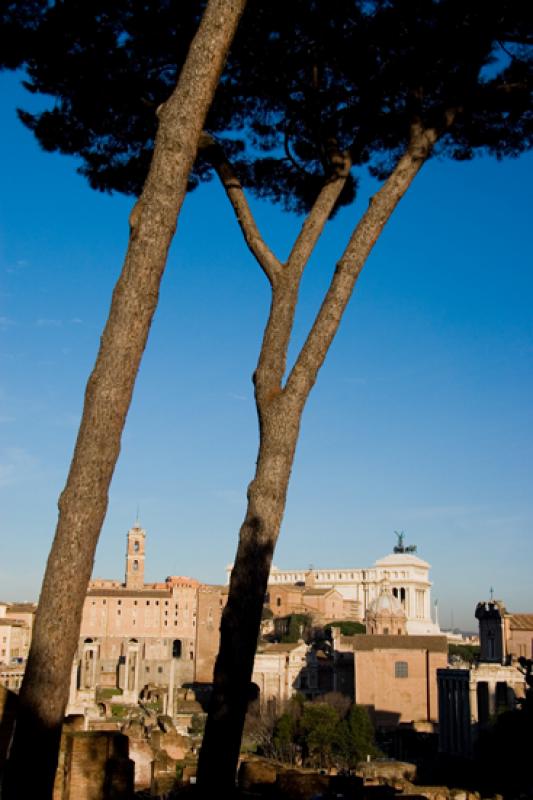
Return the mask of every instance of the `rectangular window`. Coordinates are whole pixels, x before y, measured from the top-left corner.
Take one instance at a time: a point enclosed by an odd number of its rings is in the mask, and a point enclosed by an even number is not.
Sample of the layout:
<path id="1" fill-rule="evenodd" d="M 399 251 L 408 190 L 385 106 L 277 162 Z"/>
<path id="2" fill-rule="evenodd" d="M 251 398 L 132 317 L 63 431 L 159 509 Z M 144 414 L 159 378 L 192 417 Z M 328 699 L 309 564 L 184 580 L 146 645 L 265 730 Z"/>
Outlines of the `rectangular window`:
<path id="1" fill-rule="evenodd" d="M 408 678 L 408 663 L 404 661 L 396 661 L 395 664 L 395 678 Z"/>

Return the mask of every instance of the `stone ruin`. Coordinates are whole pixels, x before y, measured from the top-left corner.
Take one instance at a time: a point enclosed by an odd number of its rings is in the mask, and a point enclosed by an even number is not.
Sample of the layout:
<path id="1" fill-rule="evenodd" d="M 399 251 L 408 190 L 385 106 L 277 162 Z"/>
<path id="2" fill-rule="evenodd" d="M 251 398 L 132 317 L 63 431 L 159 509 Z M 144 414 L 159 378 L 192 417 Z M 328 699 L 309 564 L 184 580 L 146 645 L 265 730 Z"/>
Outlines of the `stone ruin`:
<path id="1" fill-rule="evenodd" d="M 135 792 L 145 791 L 149 796 L 158 797 L 176 788 L 176 780 L 181 774 L 185 779 L 196 771 L 192 767 L 191 739 L 179 732 L 170 716 L 157 714 L 151 707 L 140 705 L 131 709 L 127 720 L 120 722 L 109 720 L 101 707 L 90 721 L 84 714 L 66 717 L 62 732 L 58 764 L 52 800 L 131 800 Z M 7 756 L 16 713 L 17 695 L 0 685 L 0 786 L 3 765 Z M 189 717 L 201 710 L 190 691 L 183 690 L 182 702 L 184 714 Z M 92 729 L 87 731 L 89 723 Z"/>

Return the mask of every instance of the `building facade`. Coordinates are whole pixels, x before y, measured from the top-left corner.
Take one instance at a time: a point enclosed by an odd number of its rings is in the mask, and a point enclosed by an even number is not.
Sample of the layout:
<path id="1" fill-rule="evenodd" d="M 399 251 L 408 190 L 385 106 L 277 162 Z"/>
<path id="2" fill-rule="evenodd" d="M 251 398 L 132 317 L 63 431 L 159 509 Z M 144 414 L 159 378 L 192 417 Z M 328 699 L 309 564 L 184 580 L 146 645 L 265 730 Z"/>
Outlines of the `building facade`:
<path id="1" fill-rule="evenodd" d="M 36 610 L 36 605 L 32 603 L 0 603 L 0 665 L 9 666 L 22 663 L 27 659 L 31 642 L 34 618 Z"/>
<path id="2" fill-rule="evenodd" d="M 219 625 L 226 594 L 224 587 L 207 586 L 192 578 L 172 575 L 160 583 L 144 583 L 146 533 L 137 523 L 127 534 L 125 581 L 95 579 L 90 582 L 83 610 L 79 643 L 71 678 L 69 712 L 79 711 L 94 701 L 96 689 L 116 689 L 125 703 L 133 703 L 152 692 L 162 693 L 166 698 L 166 710 L 171 714 L 176 690 L 180 687 L 211 680 L 215 657 L 218 650 Z"/>
<path id="3" fill-rule="evenodd" d="M 373 600 L 379 597 L 383 580 L 389 580 L 391 587 L 391 592 L 399 601 L 406 614 L 406 630 L 409 635 L 436 635 L 440 633 L 439 625 L 431 619 L 431 582 L 429 578 L 430 565 L 415 554 L 413 546 L 404 547 L 402 541 L 390 554 L 375 562 L 374 567 L 364 568 L 326 568 L 302 570 L 282 570 L 272 565 L 269 580 L 269 596 L 275 598 L 275 590 L 282 587 L 309 586 L 311 578 L 315 589 L 335 589 L 344 600 L 351 602 L 352 620 L 365 621 L 368 609 Z M 227 569 L 227 582 L 232 568 L 231 564 Z M 271 608 L 275 612 L 271 599 Z"/>
<path id="4" fill-rule="evenodd" d="M 345 599 L 341 593 L 335 588 L 327 588 L 317 587 L 314 582 L 314 574 L 306 573 L 304 585 L 269 584 L 267 598 L 268 605 L 272 612 L 274 617 L 285 617 L 291 614 L 304 614 L 310 616 L 314 624 L 322 624 L 326 622 L 341 620 L 361 620 L 361 612 L 360 605 L 355 601 Z"/>
<path id="5" fill-rule="evenodd" d="M 441 669 L 438 673 L 440 719 L 439 747 L 442 752 L 467 757 L 472 755 L 473 747 L 480 730 L 489 725 L 494 716 L 502 711 L 514 709 L 518 701 L 525 696 L 526 686 L 524 674 L 518 668 L 517 660 L 521 657 L 530 657 L 533 640 L 533 614 L 509 614 L 501 601 L 478 602 L 475 613 L 479 626 L 480 650 L 479 660 L 468 669 Z"/>
<path id="6" fill-rule="evenodd" d="M 437 671 L 447 665 L 447 641 L 445 636 L 390 634 L 360 634 L 353 636 L 342 636 L 337 628 L 333 628 L 334 636 L 333 643 L 335 656 L 349 654 L 353 659 L 354 685 L 354 700 L 367 708 L 376 726 L 382 729 L 395 728 L 400 724 L 429 723 L 432 727 L 439 719 Z"/>

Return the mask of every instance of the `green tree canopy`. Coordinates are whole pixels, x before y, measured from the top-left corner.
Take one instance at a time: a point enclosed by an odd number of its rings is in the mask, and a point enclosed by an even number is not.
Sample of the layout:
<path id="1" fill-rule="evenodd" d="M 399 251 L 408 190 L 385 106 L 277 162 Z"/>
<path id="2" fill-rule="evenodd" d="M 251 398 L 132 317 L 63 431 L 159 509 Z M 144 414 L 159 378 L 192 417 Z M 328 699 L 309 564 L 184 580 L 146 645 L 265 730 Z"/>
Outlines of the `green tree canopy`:
<path id="1" fill-rule="evenodd" d="M 293 763 L 296 751 L 300 752 L 304 763 L 308 766 L 318 768 L 328 768 L 332 766 L 339 768 L 352 768 L 369 754 L 374 755 L 378 753 L 374 740 L 374 731 L 365 707 L 349 704 L 347 709 L 338 703 L 330 704 L 324 699 L 293 703 L 277 722 L 273 732 L 274 752 L 277 758 Z"/>
<path id="2" fill-rule="evenodd" d="M 332 639 L 332 627 L 336 627 L 340 629 L 341 634 L 345 636 L 350 636 L 358 634 L 364 634 L 366 631 L 366 627 L 364 623 L 348 620 L 342 620 L 336 621 L 327 624 L 324 629 L 325 638 L 331 641 Z"/>
<path id="3" fill-rule="evenodd" d="M 448 646 L 448 656 L 450 661 L 461 660 L 469 663 L 473 663 L 478 658 L 480 651 L 479 645 L 463 644 L 458 644 L 450 643 Z"/>
<path id="4" fill-rule="evenodd" d="M 426 126 L 444 127 L 446 115 L 453 113 L 454 121 L 434 153 L 458 159 L 470 158 L 477 152 L 491 152 L 498 157 L 516 155 L 531 146 L 532 120 L 530 111 L 531 31 L 528 27 L 527 5 L 516 1 L 482 3 L 477 0 L 398 0 L 380 3 L 357 0 L 269 0 L 251 0 L 207 120 L 206 130 L 223 138 L 226 153 L 234 158 L 239 177 L 259 196 L 282 202 L 288 209 L 307 210 L 334 164 L 339 150 L 348 150 L 355 169 L 365 164 L 375 176 L 386 177 L 406 145 L 414 118 Z M 26 0 L 8 5 L 3 24 L 4 37 L 12 43 L 3 51 L 6 66 L 25 65 L 29 91 L 53 96 L 53 108 L 37 114 L 19 113 L 46 149 L 81 156 L 81 171 L 95 188 L 139 195 L 150 160 L 157 122 L 155 110 L 168 96 L 178 75 L 204 3 L 195 0 L 164 0 L 158 4 L 72 0 L 52 4 Z M 211 176 L 211 165 L 199 157 L 191 177 L 191 187 Z M 354 195 L 356 180 L 351 176 L 338 203 L 348 202 Z"/>
<path id="5" fill-rule="evenodd" d="M 286 632 L 281 636 L 281 641 L 285 643 L 295 643 L 302 639 L 308 641 L 311 631 L 311 617 L 307 614 L 298 614 L 294 613 L 282 618 Z"/>

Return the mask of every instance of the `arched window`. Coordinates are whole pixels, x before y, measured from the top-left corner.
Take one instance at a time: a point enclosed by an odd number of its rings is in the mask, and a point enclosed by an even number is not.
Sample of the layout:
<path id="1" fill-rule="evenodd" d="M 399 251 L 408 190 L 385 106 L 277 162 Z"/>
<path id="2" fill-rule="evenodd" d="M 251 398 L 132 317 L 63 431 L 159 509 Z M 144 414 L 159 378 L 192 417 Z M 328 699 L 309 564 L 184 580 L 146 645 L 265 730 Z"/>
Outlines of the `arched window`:
<path id="1" fill-rule="evenodd" d="M 140 541 L 136 540 L 134 542 L 134 552 L 137 553 L 139 552 L 140 546 L 139 542 Z"/>
<path id="2" fill-rule="evenodd" d="M 138 570 L 138 560 L 134 560 L 133 563 L 133 570 L 136 571 Z"/>
<path id="3" fill-rule="evenodd" d="M 173 641 L 172 652 L 173 659 L 174 658 L 181 658 L 182 652 L 182 644 L 181 640 L 177 639 Z"/>

